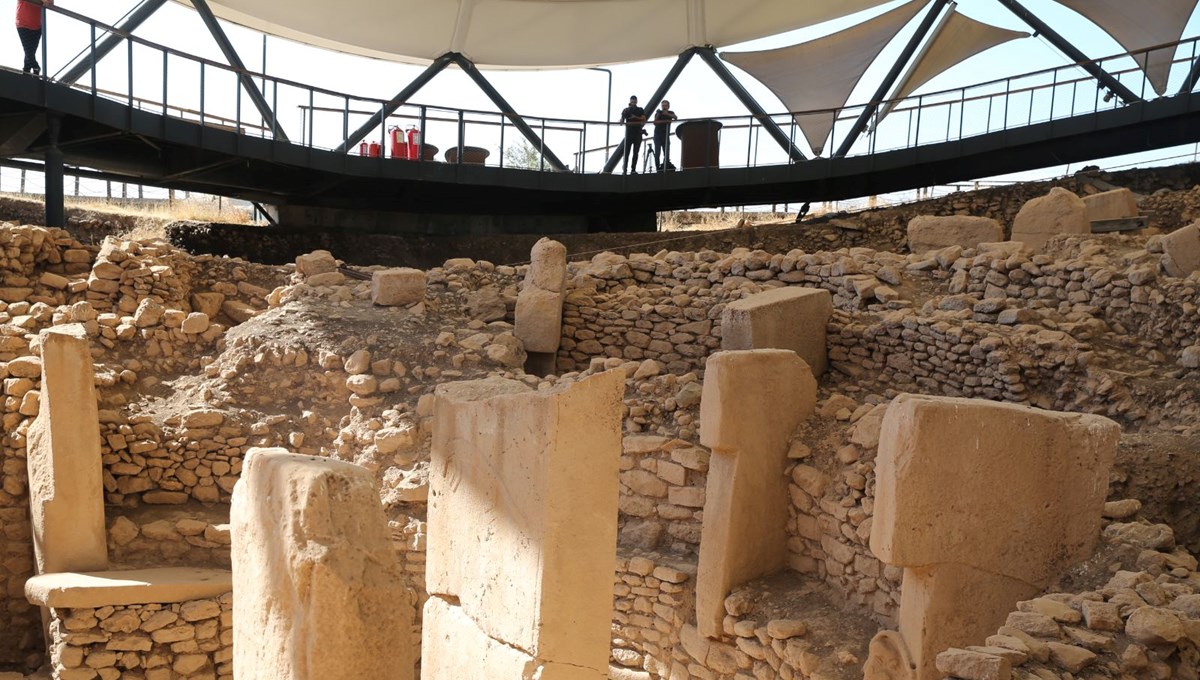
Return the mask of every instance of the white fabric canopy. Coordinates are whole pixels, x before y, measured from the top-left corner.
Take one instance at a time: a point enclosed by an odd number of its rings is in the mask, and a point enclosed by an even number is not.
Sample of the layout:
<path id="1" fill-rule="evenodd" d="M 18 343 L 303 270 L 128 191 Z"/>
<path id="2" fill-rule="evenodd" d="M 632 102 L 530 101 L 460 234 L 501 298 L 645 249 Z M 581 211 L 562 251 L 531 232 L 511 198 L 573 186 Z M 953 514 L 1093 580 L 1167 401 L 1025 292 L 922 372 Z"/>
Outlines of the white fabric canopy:
<path id="1" fill-rule="evenodd" d="M 723 53 L 722 58 L 749 73 L 771 90 L 791 112 L 818 111 L 822 113 L 794 115 L 794 119 L 803 132 L 814 152 L 819 155 L 833 126 L 835 111 L 845 105 L 854 88 L 867 69 L 893 37 L 913 18 L 923 5 L 922 0 L 912 0 L 872 20 L 816 40 L 788 47 L 764 51 Z"/>
<path id="2" fill-rule="evenodd" d="M 1133 0 L 1057 0 L 1098 25 L 1128 51 L 1179 41 L 1197 4 L 1197 0 L 1152 0 L 1148 2 Z M 1161 95 L 1165 92 L 1175 50 L 1173 47 L 1139 55 L 1135 58 L 1144 71 L 1155 92 Z"/>
<path id="3" fill-rule="evenodd" d="M 885 4 L 890 0 L 338 0 L 212 0 L 209 5 L 219 17 L 263 32 L 335 50 L 390 60 L 425 63 L 449 51 L 461 52 L 481 67 L 514 68 L 557 68 L 628 62 L 674 56 L 693 46 L 726 46 L 809 26 Z"/>
<path id="4" fill-rule="evenodd" d="M 1014 39 L 1028 37 L 1029 33 L 1006 29 L 977 21 L 953 11 L 946 19 L 904 76 L 897 84 L 890 99 L 895 100 L 903 99 L 938 75 L 961 62 L 991 48 Z M 880 108 L 876 121 L 883 119 L 894 105 L 890 102 Z"/>

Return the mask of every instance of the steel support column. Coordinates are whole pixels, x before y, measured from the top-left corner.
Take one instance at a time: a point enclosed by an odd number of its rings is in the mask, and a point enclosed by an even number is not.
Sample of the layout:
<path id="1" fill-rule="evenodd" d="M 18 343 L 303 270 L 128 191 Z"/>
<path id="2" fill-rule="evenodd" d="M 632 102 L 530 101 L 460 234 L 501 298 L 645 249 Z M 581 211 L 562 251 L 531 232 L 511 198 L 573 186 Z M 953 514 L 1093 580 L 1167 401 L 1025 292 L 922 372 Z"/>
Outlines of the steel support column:
<path id="1" fill-rule="evenodd" d="M 539 149 L 546 163 L 555 170 L 561 172 L 568 172 L 569 170 L 520 115 L 515 112 L 511 106 L 483 75 L 471 61 L 459 53 L 451 53 L 451 58 L 475 83 L 513 124 L 534 147 Z M 464 143 L 460 133 L 459 146 L 461 159 L 461 148 Z"/>
<path id="2" fill-rule="evenodd" d="M 383 124 L 386 119 L 402 106 L 418 91 L 451 63 L 454 55 L 446 53 L 435 60 L 408 85 L 382 107 L 381 111 L 372 114 L 370 118 L 361 126 L 349 135 L 344 142 L 335 149 L 335 153 L 344 153 L 364 139 L 374 128 Z"/>
<path id="3" fill-rule="evenodd" d="M 788 154 L 791 161 L 799 161 L 808 160 L 805 156 L 778 124 L 771 118 L 761 106 L 737 79 L 720 58 L 714 48 L 710 47 L 696 48 L 698 54 L 743 104 L 759 121 L 764 128 Z"/>
<path id="4" fill-rule="evenodd" d="M 242 61 L 205 0 L 190 0 L 200 16 L 229 63 L 237 72 L 240 83 L 263 118 L 267 128 L 272 130 L 276 139 L 288 141 L 286 133 L 278 123 L 275 114 L 252 77 L 248 74 Z"/>
<path id="5" fill-rule="evenodd" d="M 849 151 L 853 144 L 866 128 L 870 118 L 874 114 L 921 43 L 928 34 L 936 19 L 950 0 L 934 0 L 925 17 L 862 112 L 837 150 L 833 157 L 844 157 Z"/>
<path id="6" fill-rule="evenodd" d="M 45 227 L 65 228 L 64 181 L 64 166 L 62 153 L 58 146 L 61 127 L 61 120 L 58 116 L 50 115 L 47 121 L 47 133 L 48 145 L 43 154 L 45 186 L 44 194 L 45 212 Z"/>
<path id="7" fill-rule="evenodd" d="M 94 50 L 89 50 L 78 57 L 76 61 L 58 81 L 67 84 L 74 84 L 87 72 L 94 69 L 98 63 L 102 59 L 120 44 L 125 35 L 131 34 L 146 20 L 165 4 L 167 0 L 144 0 L 126 16 L 122 22 L 115 27 L 121 33 L 111 33 L 97 43 Z"/>
<path id="8" fill-rule="evenodd" d="M 1043 35 L 1053 45 L 1076 63 L 1127 104 L 1143 100 L 1091 60 L 1081 51 L 1051 28 L 1043 21 L 1024 7 L 1016 0 L 998 0 L 998 2 L 1024 21 L 1037 33 Z"/>
<path id="9" fill-rule="evenodd" d="M 686 50 L 679 55 L 676 62 L 663 80 L 658 88 L 646 102 L 644 108 L 647 112 L 648 119 L 652 116 L 654 111 L 678 78 L 686 66 L 699 49 L 694 47 Z M 626 140 L 624 130 L 622 128 L 622 138 L 619 144 L 604 166 L 602 173 L 611 173 L 620 162 L 626 151 Z M 631 159 L 636 163 L 638 159 Z"/>

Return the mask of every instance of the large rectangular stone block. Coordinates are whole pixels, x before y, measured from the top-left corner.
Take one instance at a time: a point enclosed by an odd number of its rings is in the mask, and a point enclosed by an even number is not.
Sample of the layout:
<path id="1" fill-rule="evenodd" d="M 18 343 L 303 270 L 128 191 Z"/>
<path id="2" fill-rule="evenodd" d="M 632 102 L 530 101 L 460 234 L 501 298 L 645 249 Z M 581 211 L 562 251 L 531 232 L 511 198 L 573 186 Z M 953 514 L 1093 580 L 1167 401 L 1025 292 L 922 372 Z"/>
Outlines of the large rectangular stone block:
<path id="1" fill-rule="evenodd" d="M 890 565 L 915 567 L 955 562 L 1045 586 L 1066 567 L 1089 556 L 1098 537 L 1103 503 L 1107 494 L 1109 473 L 1120 429 L 1114 422 L 1099 416 L 1048 411 L 1017 405 L 978 400 L 901 394 L 890 405 L 882 423 L 876 469 L 876 499 L 870 546 L 875 555 Z"/>
<path id="2" fill-rule="evenodd" d="M 789 443 L 797 427 L 813 412 L 816 400 L 816 383 L 807 364 L 790 350 L 719 351 L 707 360 L 701 405 L 701 443 L 711 449 L 705 499 L 696 592 L 697 628 L 706 637 L 720 637 L 725 599 L 736 585 L 782 570 L 787 560 L 788 483 L 785 473 Z"/>
<path id="3" fill-rule="evenodd" d="M 1091 227 L 1086 204 L 1075 194 L 1060 187 L 1055 187 L 1047 195 L 1032 199 L 1024 204 L 1013 220 L 1011 241 L 1021 241 L 1031 249 L 1041 249 L 1052 237 L 1062 234 L 1091 234 Z"/>
<path id="4" fill-rule="evenodd" d="M 579 669 L 566 677 L 599 680 L 605 676 L 609 652 L 617 526 L 618 475 L 624 373 L 612 371 L 548 391 L 533 391 L 522 383 L 497 378 L 439 386 L 434 409 L 434 437 L 431 456 L 426 578 L 429 594 L 453 604 L 488 639 L 517 648 L 545 672 L 558 667 Z M 463 666 L 433 665 L 423 667 L 424 680 L 495 677 L 476 664 L 462 672 L 439 671 Z M 423 642 L 425 659 L 463 654 L 456 642 L 430 635 L 428 628 Z"/>
<path id="5" fill-rule="evenodd" d="M 782 287 L 756 294 L 729 304 L 722 315 L 722 350 L 782 349 L 793 351 L 808 364 L 814 376 L 821 376 L 827 368 L 826 349 L 826 328 L 832 313 L 832 298 L 827 290 L 797 287 Z"/>
<path id="6" fill-rule="evenodd" d="M 1200 221 L 1179 229 L 1163 236 L 1161 240 L 1163 251 L 1161 260 L 1164 271 L 1170 276 L 1179 277 L 1185 277 L 1200 268 Z"/>
<path id="7" fill-rule="evenodd" d="M 330 678 L 377 678 L 389 680 L 413 680 L 417 656 L 415 596 L 405 583 L 371 472 L 350 463 L 290 453 L 282 449 L 250 449 L 233 495 L 231 511 L 232 569 L 236 592 L 233 615 L 235 635 L 233 669 L 239 680 L 326 680 Z"/>
<path id="8" fill-rule="evenodd" d="M 100 427 L 93 365 L 86 333 L 81 325 L 72 324 L 43 331 L 40 336 L 42 377 L 39 413 L 28 430 L 27 460 L 33 539 L 38 573 L 73 571 L 102 571 L 109 568 L 104 516 Z"/>
<path id="9" fill-rule="evenodd" d="M 961 215 L 941 216 L 925 216 L 914 217 L 907 225 L 907 235 L 909 248 L 912 253 L 920 254 L 956 245 L 966 248 L 975 248 L 981 243 L 1002 241 L 1004 237 L 1004 228 L 993 218 Z"/>
<path id="10" fill-rule="evenodd" d="M 1091 221 L 1138 217 L 1139 208 L 1135 197 L 1132 191 L 1126 188 L 1122 188 L 1086 196 L 1082 198 L 1087 208 L 1087 217 Z"/>

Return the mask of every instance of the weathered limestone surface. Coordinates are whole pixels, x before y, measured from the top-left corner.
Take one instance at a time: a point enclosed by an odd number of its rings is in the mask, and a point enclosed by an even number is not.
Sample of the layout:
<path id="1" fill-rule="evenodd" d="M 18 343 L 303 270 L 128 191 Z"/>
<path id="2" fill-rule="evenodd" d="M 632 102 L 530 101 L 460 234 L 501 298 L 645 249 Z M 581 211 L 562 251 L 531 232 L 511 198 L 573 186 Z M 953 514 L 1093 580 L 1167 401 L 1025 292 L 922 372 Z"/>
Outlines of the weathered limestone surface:
<path id="1" fill-rule="evenodd" d="M 70 571 L 101 571 L 109 568 L 104 519 L 100 428 L 93 365 L 86 333 L 81 324 L 71 324 L 50 329 L 41 333 L 42 359 L 41 363 L 42 385 L 40 412 L 28 431 L 28 466 L 31 517 L 36 561 L 38 573 Z"/>
<path id="2" fill-rule="evenodd" d="M 1200 221 L 1177 230 L 1162 237 L 1161 242 L 1163 253 L 1161 260 L 1163 269 L 1168 275 L 1183 278 L 1200 268 Z"/>
<path id="3" fill-rule="evenodd" d="M 1090 557 L 1097 538 L 1120 426 L 1100 416 L 1061 413 L 981 400 L 905 395 L 895 398 L 883 419 L 876 468 L 875 514 L 870 539 L 871 551 L 885 563 L 906 568 L 901 600 L 900 631 L 920 680 L 938 677 L 934 657 L 947 648 L 978 644 L 1001 623 L 1017 601 L 1033 596 L 1069 566 Z"/>
<path id="4" fill-rule="evenodd" d="M 543 237 L 532 248 L 529 270 L 517 300 L 515 311 L 515 334 L 524 344 L 527 352 L 548 353 L 557 352 L 561 339 L 562 308 L 566 289 L 566 247 L 561 243 Z"/>
<path id="5" fill-rule="evenodd" d="M 371 282 L 371 298 L 373 303 L 380 306 L 395 306 L 411 304 L 424 301 L 426 293 L 426 276 L 423 271 L 411 268 L 397 268 L 373 272 Z"/>
<path id="6" fill-rule="evenodd" d="M 1135 217 L 1140 213 L 1136 198 L 1131 190 L 1123 188 L 1113 190 L 1086 196 L 1082 198 L 1087 208 L 1087 216 L 1090 221 L 1116 219 Z"/>
<path id="7" fill-rule="evenodd" d="M 807 364 L 790 350 L 767 349 L 744 351 L 722 351 L 708 358 L 701 407 L 701 442 L 711 449 L 700 551 L 696 593 L 697 627 L 702 636 L 720 637 L 725 600 L 735 586 L 782 569 L 787 561 L 788 482 L 785 474 L 789 442 L 796 429 L 813 411 L 816 401 L 816 383 Z"/>
<path id="8" fill-rule="evenodd" d="M 822 375 L 827 367 L 826 342 L 826 327 L 832 312 L 832 298 L 828 291 L 821 289 L 794 287 L 782 287 L 756 294 L 729 304 L 724 311 L 722 319 L 722 350 L 780 349 L 791 350 L 807 363 L 814 377 Z"/>
<path id="9" fill-rule="evenodd" d="M 610 371 L 568 386 L 536 392 L 521 383 L 497 378 L 438 386 L 434 414 L 426 578 L 431 600 L 426 604 L 423 659 L 422 677 L 426 680 L 473 678 L 530 677 L 538 667 L 545 677 L 604 679 L 608 665 L 617 525 L 618 477 L 624 373 Z M 491 663 L 510 669 L 518 657 L 530 665 L 519 675 L 497 674 Z"/>
<path id="10" fill-rule="evenodd" d="M 910 251 L 916 255 L 956 245 L 965 248 L 975 248 L 981 243 L 1002 241 L 1004 237 L 1004 228 L 999 222 L 992 218 L 962 215 L 944 216 L 932 216 L 922 215 L 910 220 L 907 227 L 907 237 Z"/>
<path id="11" fill-rule="evenodd" d="M 1060 187 L 1055 187 L 1047 195 L 1028 201 L 1017 214 L 1013 222 L 1011 240 L 1023 242 L 1030 248 L 1039 249 L 1052 237 L 1062 234 L 1088 234 L 1091 230 L 1087 206 L 1077 195 Z"/>
<path id="12" fill-rule="evenodd" d="M 289 453 L 282 449 L 251 449 L 233 496 L 231 512 L 233 576 L 239 586 L 234 604 L 234 674 L 241 680 L 315 680 L 338 677 L 414 679 L 417 647 L 413 632 L 415 612 L 414 594 L 406 587 L 371 473 L 351 463 Z"/>
<path id="13" fill-rule="evenodd" d="M 295 261 L 297 273 L 306 278 L 337 271 L 337 261 L 328 250 L 318 250 L 311 253 L 298 256 Z"/>
<path id="14" fill-rule="evenodd" d="M 26 597 L 32 603 L 51 608 L 79 608 L 180 602 L 216 596 L 232 591 L 231 573 L 227 570 L 180 567 L 85 573 L 64 572 L 39 575 L 28 580 L 25 586 Z"/>

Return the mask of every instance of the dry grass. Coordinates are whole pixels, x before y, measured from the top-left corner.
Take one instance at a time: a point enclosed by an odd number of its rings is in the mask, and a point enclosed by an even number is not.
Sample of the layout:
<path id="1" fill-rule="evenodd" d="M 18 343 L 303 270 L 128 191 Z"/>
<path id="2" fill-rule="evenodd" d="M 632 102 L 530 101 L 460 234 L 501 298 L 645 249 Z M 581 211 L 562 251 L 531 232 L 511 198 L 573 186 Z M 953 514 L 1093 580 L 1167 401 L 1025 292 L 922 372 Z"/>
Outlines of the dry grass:
<path id="1" fill-rule="evenodd" d="M 165 223 L 184 220 L 241 224 L 249 224 L 251 219 L 251 211 L 238 207 L 230 207 L 227 201 L 220 205 L 217 200 L 190 198 L 185 200 L 144 202 L 132 202 L 124 200 L 109 201 L 105 199 L 77 197 L 66 197 L 66 207 L 106 214 L 123 215 L 161 221 Z"/>

